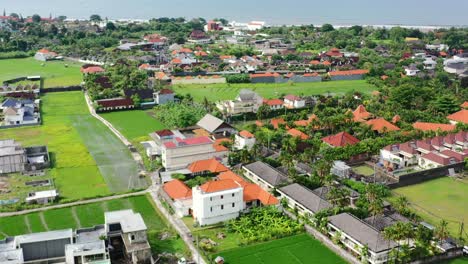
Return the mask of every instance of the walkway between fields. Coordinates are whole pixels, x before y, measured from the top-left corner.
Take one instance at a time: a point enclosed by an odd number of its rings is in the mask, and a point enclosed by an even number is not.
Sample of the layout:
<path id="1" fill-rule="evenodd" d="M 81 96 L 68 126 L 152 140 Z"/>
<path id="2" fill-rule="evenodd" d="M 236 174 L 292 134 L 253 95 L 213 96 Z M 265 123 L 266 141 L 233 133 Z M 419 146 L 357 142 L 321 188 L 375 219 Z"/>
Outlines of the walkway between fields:
<path id="1" fill-rule="evenodd" d="M 176 216 L 170 214 L 162 204 L 158 197 L 158 193 L 160 186 L 156 177 L 157 173 L 152 173 L 154 174 L 149 175 L 151 180 L 151 186 L 147 190 L 150 194 L 159 211 L 164 215 L 169 222 L 179 234 L 189 248 L 191 252 L 193 260 L 199 264 L 206 264 L 194 244 L 192 240 L 191 233 L 181 219 Z M 85 92 L 85 98 L 91 115 L 95 117 L 110 129 L 123 143 L 129 147 L 134 147 L 118 130 L 114 128 L 112 124 L 97 114 L 94 108 L 87 92 Z M 140 173 L 146 174 L 146 170 L 144 169 L 143 160 L 140 154 L 137 152 L 130 151 L 134 159 L 140 166 Z"/>
<path id="2" fill-rule="evenodd" d="M 127 147 L 132 148 L 134 148 L 133 147 L 132 143 L 128 140 L 109 122 L 96 113 L 96 112 L 94 108 L 87 92 L 85 92 L 85 97 L 87 105 L 91 115 L 100 121 L 112 131 Z M 144 166 L 143 159 L 140 154 L 139 152 L 130 150 L 130 152 L 132 156 L 135 161 L 139 166 L 139 174 L 146 174 L 146 171 Z"/>
<path id="3" fill-rule="evenodd" d="M 87 200 L 83 200 L 75 202 L 62 204 L 31 209 L 21 211 L 11 212 L 6 212 L 0 213 L 0 217 L 4 217 L 11 216 L 20 215 L 38 212 L 54 209 L 70 207 L 75 206 L 87 204 L 99 202 L 111 200 L 136 196 L 145 194 L 149 192 L 149 190 L 145 190 L 145 191 L 123 194 L 92 199 Z"/>

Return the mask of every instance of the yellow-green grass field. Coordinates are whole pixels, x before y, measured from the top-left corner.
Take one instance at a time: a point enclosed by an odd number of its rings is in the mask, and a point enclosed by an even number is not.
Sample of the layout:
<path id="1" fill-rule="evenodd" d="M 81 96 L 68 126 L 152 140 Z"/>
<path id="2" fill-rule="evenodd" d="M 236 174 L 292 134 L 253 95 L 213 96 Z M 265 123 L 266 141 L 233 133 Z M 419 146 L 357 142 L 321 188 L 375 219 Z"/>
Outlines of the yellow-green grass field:
<path id="1" fill-rule="evenodd" d="M 168 231 L 174 234 L 169 225 L 153 204 L 150 197 L 145 195 L 131 197 L 112 200 L 101 202 L 50 210 L 22 215 L 0 218 L 0 239 L 10 236 L 71 228 L 75 229 L 80 228 L 92 227 L 96 225 L 104 224 L 104 212 L 127 209 L 131 209 L 141 214 L 148 228 L 148 235 L 150 243 L 154 252 L 175 252 L 184 253 L 186 248 L 183 240 L 175 236 L 163 241 L 159 240 L 159 233 L 163 231 Z"/>
<path id="2" fill-rule="evenodd" d="M 82 82 L 82 75 L 80 71 L 81 64 L 70 61 L 52 61 L 44 62 L 36 60 L 32 58 L 10 59 L 0 60 L 0 81 L 2 82 L 6 80 L 19 77 L 40 75 L 44 80 L 44 88 L 64 86 L 77 85 Z"/>
<path id="3" fill-rule="evenodd" d="M 410 186 L 395 189 L 393 192 L 397 195 L 402 195 L 407 197 L 413 209 L 427 222 L 435 226 L 442 219 L 446 220 L 449 224 L 449 230 L 452 236 L 458 237 L 459 233 L 460 223 L 464 221 L 466 226 L 468 219 L 468 179 L 460 180 L 447 177 L 437 179 Z"/>
<path id="4" fill-rule="evenodd" d="M 85 198 L 125 191 L 129 189 L 145 187 L 137 185 L 129 188 L 129 184 L 134 182 L 128 179 L 132 177 L 138 180 L 136 164 L 133 160 L 127 147 L 105 126 L 89 114 L 82 92 L 67 92 L 63 93 L 49 93 L 41 97 L 41 108 L 43 124 L 39 126 L 14 128 L 0 130 L 0 139 L 15 139 L 24 146 L 47 145 L 51 156 L 52 168 L 46 171 L 46 176 L 41 178 L 53 178 L 61 197 L 65 199 L 74 199 Z M 13 198 L 24 198 L 28 189 L 18 186 L 25 183 L 16 177 L 15 180 L 18 184 L 11 193 L 0 195 L 0 199 Z"/>
<path id="5" fill-rule="evenodd" d="M 369 84 L 364 80 L 354 80 L 350 81 L 334 81 L 307 83 L 296 83 L 292 84 L 288 83 L 274 84 L 256 83 L 258 84 L 214 84 L 204 85 L 200 84 L 186 85 L 174 85 L 172 88 L 179 94 L 191 94 L 196 101 L 202 101 L 204 97 L 211 101 L 234 99 L 238 94 L 241 89 L 249 89 L 254 91 L 266 98 L 276 98 L 284 94 L 306 95 L 337 94 L 343 94 L 349 91 L 355 91 L 365 93 L 370 93 L 376 89 L 373 85 Z"/>

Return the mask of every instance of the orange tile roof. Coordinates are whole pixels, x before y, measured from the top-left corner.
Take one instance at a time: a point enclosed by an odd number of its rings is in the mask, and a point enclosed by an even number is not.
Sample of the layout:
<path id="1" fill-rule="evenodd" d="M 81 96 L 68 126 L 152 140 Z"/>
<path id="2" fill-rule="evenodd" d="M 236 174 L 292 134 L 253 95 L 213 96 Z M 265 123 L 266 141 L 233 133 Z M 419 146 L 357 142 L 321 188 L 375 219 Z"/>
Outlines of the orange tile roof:
<path id="1" fill-rule="evenodd" d="M 400 121 L 401 119 L 402 118 L 398 115 L 395 115 L 392 119 L 392 123 L 394 124 Z"/>
<path id="2" fill-rule="evenodd" d="M 466 101 L 459 106 L 465 109 L 468 108 L 468 101 Z"/>
<path id="3" fill-rule="evenodd" d="M 354 145 L 360 142 L 359 139 L 358 139 L 346 132 L 342 132 L 335 135 L 332 135 L 322 138 L 322 142 L 323 141 L 332 146 L 337 147 L 343 147 L 347 145 Z"/>
<path id="4" fill-rule="evenodd" d="M 203 172 L 208 171 L 212 173 L 218 173 L 226 171 L 230 170 L 229 169 L 217 160 L 214 158 L 211 159 L 203 160 L 196 161 L 189 165 L 188 169 L 193 173 Z"/>
<path id="5" fill-rule="evenodd" d="M 455 125 L 447 124 L 431 123 L 425 122 L 416 122 L 413 124 L 413 128 L 418 130 L 427 131 L 439 131 L 437 130 L 446 131 L 452 131 L 456 129 L 456 127 Z"/>
<path id="6" fill-rule="evenodd" d="M 381 78 L 383 80 L 385 80 L 389 78 L 390 77 L 386 75 L 382 75 Z"/>
<path id="7" fill-rule="evenodd" d="M 359 105 L 353 113 L 354 118 L 353 118 L 355 122 L 361 122 L 370 118 L 372 115 L 373 114 L 369 113 L 363 105 Z"/>
<path id="8" fill-rule="evenodd" d="M 180 64 L 183 62 L 178 58 L 174 58 L 171 62 L 175 64 Z"/>
<path id="9" fill-rule="evenodd" d="M 264 99 L 264 103 L 270 106 L 281 105 L 283 105 L 284 101 L 283 103 L 283 100 L 279 99 Z"/>
<path id="10" fill-rule="evenodd" d="M 192 189 L 188 187 L 185 183 L 177 179 L 174 179 L 174 180 L 167 182 L 163 185 L 163 189 L 168 195 L 170 197 L 175 200 L 178 199 L 182 199 L 191 198 L 192 196 Z"/>
<path id="11" fill-rule="evenodd" d="M 224 180 L 210 181 L 205 183 L 202 185 L 200 187 L 203 192 L 208 193 L 218 192 L 226 190 L 233 189 L 241 187 L 238 183 L 231 179 L 226 179 Z"/>
<path id="12" fill-rule="evenodd" d="M 238 134 L 242 137 L 247 138 L 254 138 L 254 135 L 248 131 L 247 130 L 243 130 Z"/>
<path id="13" fill-rule="evenodd" d="M 303 140 L 305 140 L 309 138 L 309 136 L 302 132 L 298 130 L 293 128 L 293 129 L 288 130 L 287 133 L 292 136 L 294 137 L 298 137 Z"/>
<path id="14" fill-rule="evenodd" d="M 324 65 L 329 66 L 331 65 L 331 62 L 327 61 L 325 61 L 321 63 Z"/>
<path id="15" fill-rule="evenodd" d="M 468 124 L 468 111 L 467 109 L 463 109 L 459 111 L 448 116 L 446 117 L 450 120 L 466 124 Z"/>
<path id="16" fill-rule="evenodd" d="M 327 73 L 331 76 L 335 76 L 352 75 L 360 75 L 369 73 L 369 70 L 358 69 L 358 70 L 339 71 L 334 71 Z"/>
<path id="17" fill-rule="evenodd" d="M 216 139 L 213 145 L 214 149 L 215 147 L 216 152 L 228 151 L 229 149 L 221 144 L 223 142 L 231 142 L 233 141 L 227 138 L 222 138 L 220 139 Z"/>
<path id="18" fill-rule="evenodd" d="M 279 118 L 275 119 L 271 119 L 271 121 L 270 122 L 275 129 L 278 129 L 280 124 L 286 124 L 285 120 L 282 118 Z"/>
<path id="19" fill-rule="evenodd" d="M 250 73 L 250 78 L 265 77 L 279 77 L 280 75 L 281 74 L 274 72 L 276 73 L 267 72 L 267 73 L 251 74 Z"/>
<path id="20" fill-rule="evenodd" d="M 305 127 L 309 125 L 310 121 L 308 120 L 297 120 L 299 121 L 295 121 L 294 123 L 296 126 L 300 126 Z"/>
<path id="21" fill-rule="evenodd" d="M 320 64 L 320 61 L 317 60 L 313 60 L 309 62 L 311 63 L 309 64 L 316 65 Z"/>
<path id="22" fill-rule="evenodd" d="M 369 120 L 365 123 L 370 126 L 371 126 L 372 130 L 377 131 L 380 133 L 392 131 L 396 131 L 400 130 L 400 128 L 392 124 L 386 120 L 382 118 L 377 118 L 375 119 Z"/>
<path id="23" fill-rule="evenodd" d="M 229 180 L 227 179 L 233 180 L 240 184 L 242 186 L 243 186 L 248 183 L 240 176 L 233 172 L 229 170 L 229 171 L 224 172 L 220 173 L 217 177 L 219 180 Z"/>
<path id="24" fill-rule="evenodd" d="M 271 194 L 264 190 L 259 186 L 253 183 L 247 183 L 244 187 L 243 197 L 244 201 L 248 202 L 250 201 L 259 200 L 262 204 L 266 206 L 269 205 L 275 205 L 279 203 L 279 201 Z"/>
<path id="25" fill-rule="evenodd" d="M 145 64 L 141 64 L 139 67 L 139 69 L 146 69 L 150 67 L 150 65 L 146 63 Z"/>
<path id="26" fill-rule="evenodd" d="M 85 68 L 81 68 L 81 72 L 84 73 L 100 73 L 105 71 L 102 67 L 98 66 L 92 66 Z"/>
<path id="27" fill-rule="evenodd" d="M 262 127 L 264 125 L 262 121 L 256 120 L 255 123 L 258 127 Z"/>

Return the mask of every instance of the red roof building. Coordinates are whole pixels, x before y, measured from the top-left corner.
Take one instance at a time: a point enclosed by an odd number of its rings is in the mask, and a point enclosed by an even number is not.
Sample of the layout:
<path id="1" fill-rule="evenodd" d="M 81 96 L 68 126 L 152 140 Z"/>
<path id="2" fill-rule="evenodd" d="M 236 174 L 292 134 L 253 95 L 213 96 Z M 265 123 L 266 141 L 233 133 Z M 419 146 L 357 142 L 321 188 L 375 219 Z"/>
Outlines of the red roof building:
<path id="1" fill-rule="evenodd" d="M 185 183 L 177 179 L 174 179 L 174 180 L 167 182 L 163 185 L 163 189 L 169 197 L 173 199 L 173 200 L 182 199 L 188 199 L 192 197 L 192 189 L 188 187 Z"/>
<path id="2" fill-rule="evenodd" d="M 323 141 L 329 145 L 335 147 L 343 147 L 349 145 L 354 145 L 360 142 L 360 140 L 358 139 L 346 132 L 340 132 L 340 133 L 322 138 L 322 142 Z"/>
<path id="3" fill-rule="evenodd" d="M 239 188 L 241 188 L 241 185 L 235 181 L 231 179 L 224 179 L 226 180 L 209 181 L 200 186 L 200 188 L 203 192 L 208 193 L 220 192 L 221 191 Z"/>
<path id="4" fill-rule="evenodd" d="M 98 105 L 106 109 L 107 110 L 113 109 L 128 108 L 134 107 L 134 103 L 132 99 L 128 98 L 114 98 L 112 99 L 108 99 L 98 100 L 96 101 Z"/>
<path id="5" fill-rule="evenodd" d="M 272 126 L 276 129 L 280 128 L 279 127 L 279 125 L 286 124 L 285 120 L 282 118 L 279 118 L 275 119 L 271 119 L 270 123 L 271 123 Z"/>
<path id="6" fill-rule="evenodd" d="M 464 109 L 468 109 L 468 101 L 466 101 L 459 106 Z"/>
<path id="7" fill-rule="evenodd" d="M 286 132 L 293 137 L 297 137 L 301 139 L 302 140 L 306 140 L 310 137 L 309 136 L 302 132 L 298 130 L 293 128 L 294 129 L 290 129 Z"/>
<path id="8" fill-rule="evenodd" d="M 265 104 L 273 107 L 276 106 L 282 106 L 284 104 L 283 100 L 279 99 L 264 99 L 263 102 Z"/>
<path id="9" fill-rule="evenodd" d="M 382 118 L 375 118 L 377 119 L 373 119 L 366 122 L 367 125 L 371 126 L 371 129 L 380 133 L 383 133 L 392 131 L 396 131 L 400 130 L 400 128 L 392 124 L 386 120 Z"/>
<path id="10" fill-rule="evenodd" d="M 93 74 L 105 72 L 105 71 L 102 67 L 98 66 L 88 66 L 90 67 L 83 68 L 82 66 L 81 71 L 81 72 L 85 74 Z"/>
<path id="11" fill-rule="evenodd" d="M 343 52 L 342 54 L 338 48 L 332 48 L 324 54 L 328 55 L 326 56 L 333 57 L 343 57 Z"/>
<path id="12" fill-rule="evenodd" d="M 373 115 L 369 112 L 366 109 L 363 105 L 359 105 L 353 113 L 354 118 L 353 118 L 355 122 L 362 122 L 372 117 Z"/>
<path id="13" fill-rule="evenodd" d="M 165 147 L 170 149 L 173 148 L 177 148 L 178 146 L 197 145 L 207 144 L 211 144 L 214 142 L 207 136 L 199 136 L 201 137 L 188 138 L 184 139 L 177 137 L 175 138 L 175 142 L 171 141 L 172 142 L 165 142 L 164 145 Z"/>
<path id="14" fill-rule="evenodd" d="M 240 136 L 244 138 L 254 138 L 254 135 L 248 131 L 247 130 L 243 130 L 239 133 L 239 137 Z"/>
<path id="15" fill-rule="evenodd" d="M 416 122 L 413 124 L 413 128 L 417 130 L 426 131 L 449 131 L 453 131 L 457 128 L 456 127 L 455 125 L 447 124 L 433 123 L 423 122 Z"/>
<path id="16" fill-rule="evenodd" d="M 211 158 L 213 159 L 201 160 L 191 163 L 188 168 L 191 172 L 195 174 L 198 173 L 203 173 L 207 172 L 214 173 L 219 173 L 224 172 L 229 170 L 229 169 L 217 160 L 215 158 Z"/>
<path id="17" fill-rule="evenodd" d="M 357 75 L 363 75 L 369 73 L 369 70 L 364 70 L 360 69 L 358 70 L 354 70 L 340 71 L 336 71 L 328 72 L 329 76 L 340 76 Z"/>
<path id="18" fill-rule="evenodd" d="M 468 124 L 468 111 L 467 109 L 463 109 L 459 111 L 448 116 L 446 117 L 450 120 L 455 123 L 461 123 Z"/>

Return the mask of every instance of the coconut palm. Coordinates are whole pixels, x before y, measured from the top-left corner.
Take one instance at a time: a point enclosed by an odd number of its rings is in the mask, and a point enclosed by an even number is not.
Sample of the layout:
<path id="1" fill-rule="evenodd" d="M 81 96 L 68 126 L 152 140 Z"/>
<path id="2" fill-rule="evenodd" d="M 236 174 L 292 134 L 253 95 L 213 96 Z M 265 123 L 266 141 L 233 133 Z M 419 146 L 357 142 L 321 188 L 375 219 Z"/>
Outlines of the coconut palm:
<path id="1" fill-rule="evenodd" d="M 448 229 L 448 222 L 442 219 L 436 227 L 435 232 L 435 236 L 439 241 L 440 243 L 443 239 L 444 240 L 449 236 Z"/>

